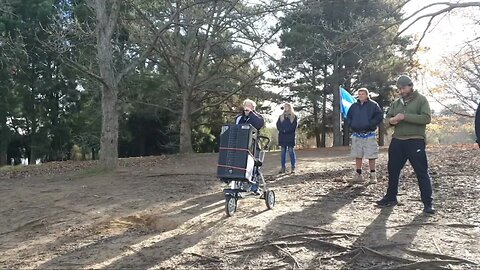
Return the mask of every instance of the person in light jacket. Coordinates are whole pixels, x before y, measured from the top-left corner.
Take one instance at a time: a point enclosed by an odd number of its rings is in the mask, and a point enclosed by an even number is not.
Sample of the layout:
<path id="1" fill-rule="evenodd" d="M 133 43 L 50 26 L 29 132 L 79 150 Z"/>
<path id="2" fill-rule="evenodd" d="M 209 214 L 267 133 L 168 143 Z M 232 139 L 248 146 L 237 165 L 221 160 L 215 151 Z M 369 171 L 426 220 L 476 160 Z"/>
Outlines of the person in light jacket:
<path id="1" fill-rule="evenodd" d="M 298 118 L 295 114 L 294 110 L 291 104 L 286 103 L 283 108 L 284 110 L 282 114 L 280 115 L 276 124 L 279 133 L 278 138 L 278 142 L 281 147 L 281 168 L 280 173 L 286 173 L 286 154 L 288 150 L 290 158 L 291 168 L 291 172 L 294 173 L 296 166 L 296 157 L 294 149 L 296 136 L 296 131 L 298 124 Z"/>

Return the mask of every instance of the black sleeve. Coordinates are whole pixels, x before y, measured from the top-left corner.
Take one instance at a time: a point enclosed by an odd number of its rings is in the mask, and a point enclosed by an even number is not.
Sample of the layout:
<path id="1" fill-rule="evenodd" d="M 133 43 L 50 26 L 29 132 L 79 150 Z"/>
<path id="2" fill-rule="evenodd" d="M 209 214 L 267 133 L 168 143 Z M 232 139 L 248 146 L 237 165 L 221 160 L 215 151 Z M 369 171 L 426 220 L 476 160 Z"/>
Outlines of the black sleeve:
<path id="1" fill-rule="evenodd" d="M 250 120 L 249 121 L 250 124 L 258 130 L 259 130 L 263 127 L 264 123 L 264 121 L 263 117 L 259 114 L 255 112 L 251 112 L 249 115 Z"/>

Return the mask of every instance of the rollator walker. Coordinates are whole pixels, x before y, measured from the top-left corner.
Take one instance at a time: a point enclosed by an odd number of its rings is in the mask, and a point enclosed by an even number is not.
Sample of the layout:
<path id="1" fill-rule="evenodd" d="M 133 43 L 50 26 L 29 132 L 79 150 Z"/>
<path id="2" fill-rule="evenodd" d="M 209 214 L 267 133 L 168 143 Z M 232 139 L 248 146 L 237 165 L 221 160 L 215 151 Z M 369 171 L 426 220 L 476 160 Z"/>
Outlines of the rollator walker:
<path id="1" fill-rule="evenodd" d="M 275 205 L 275 193 L 267 187 L 261 168 L 264 162 L 265 152 L 269 147 L 270 141 L 268 137 L 258 135 L 258 131 L 250 124 L 241 124 L 237 125 L 223 125 L 220 136 L 219 159 L 217 169 L 217 177 L 229 186 L 224 189 L 225 201 L 225 208 L 227 216 L 233 216 L 237 210 L 238 200 L 245 198 L 256 198 L 264 200 L 268 209 L 272 209 Z"/>

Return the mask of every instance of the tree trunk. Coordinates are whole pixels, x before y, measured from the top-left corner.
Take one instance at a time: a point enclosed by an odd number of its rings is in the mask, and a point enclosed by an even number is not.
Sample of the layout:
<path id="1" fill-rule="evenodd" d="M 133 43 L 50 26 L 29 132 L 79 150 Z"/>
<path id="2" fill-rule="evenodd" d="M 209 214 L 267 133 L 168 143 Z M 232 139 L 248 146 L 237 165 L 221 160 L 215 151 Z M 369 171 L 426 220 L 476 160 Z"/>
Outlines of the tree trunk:
<path id="1" fill-rule="evenodd" d="M 322 141 L 320 135 L 321 132 L 319 126 L 319 109 L 316 100 L 314 100 L 313 103 L 313 113 L 315 128 L 316 147 L 318 148 L 321 147 L 322 143 Z"/>
<path id="2" fill-rule="evenodd" d="M 337 147 L 342 145 L 342 137 L 341 126 L 340 105 L 340 92 L 338 87 L 335 89 L 333 89 L 333 147 Z M 336 87 L 336 84 L 333 86 Z"/>
<path id="3" fill-rule="evenodd" d="M 341 75 L 339 64 L 341 58 L 337 56 L 336 62 L 333 68 L 333 72 L 331 76 L 331 87 L 333 87 L 332 91 L 333 95 L 333 107 L 332 111 L 333 115 L 332 119 L 333 123 L 332 122 L 333 132 L 333 147 L 337 147 L 342 145 L 341 117 L 340 106 L 340 91 L 339 86 L 342 80 L 340 79 Z"/>
<path id="4" fill-rule="evenodd" d="M 192 107 L 191 92 L 189 89 L 183 91 L 183 102 L 182 113 L 180 127 L 180 150 L 179 148 L 180 153 L 193 153 L 192 138 L 192 118 L 191 111 Z"/>
<path id="5" fill-rule="evenodd" d="M 118 128 L 119 124 L 118 122 L 117 99 L 117 90 L 108 89 L 105 85 L 102 90 L 102 126 L 100 144 L 100 158 L 101 166 L 107 169 L 113 169 L 117 167 L 118 149 Z"/>
<path id="6" fill-rule="evenodd" d="M 6 165 L 7 165 L 7 152 L 8 146 L 10 139 L 10 133 L 7 124 L 6 110 L 3 109 L 5 108 L 0 108 L 0 113 L 2 114 L 0 117 L 0 167 Z"/>
<path id="7" fill-rule="evenodd" d="M 7 165 L 7 152 L 9 141 L 6 137 L 6 133 L 5 135 L 4 132 L 6 130 L 0 130 L 0 135 L 1 139 L 0 144 L 0 167 L 6 165 Z"/>
<path id="8" fill-rule="evenodd" d="M 323 70 L 322 68 L 324 80 L 323 90 L 322 95 L 323 93 L 322 106 L 322 122 L 321 143 L 321 147 L 325 148 L 326 146 L 327 123 L 327 94 L 328 84 L 326 79 L 325 79 L 328 75 L 327 71 L 328 67 L 327 65 L 324 65 Z"/>
<path id="9" fill-rule="evenodd" d="M 326 91 L 324 94 L 324 98 L 322 102 L 322 122 L 321 141 L 321 147 L 325 148 L 326 146 L 327 125 L 326 108 Z"/>
<path id="10" fill-rule="evenodd" d="M 346 121 L 344 121 L 343 124 L 343 146 L 349 146 L 350 140 L 350 132 Z"/>
<path id="11" fill-rule="evenodd" d="M 109 1 L 101 0 L 96 0 L 93 2 L 96 13 L 96 17 L 97 23 L 96 28 L 97 48 L 97 57 L 100 75 L 102 79 L 102 127 L 100 143 L 100 163 L 103 168 L 110 170 L 116 168 L 118 164 L 118 112 L 117 107 L 119 82 L 116 77 L 115 68 L 113 57 L 114 52 L 112 44 L 112 37 L 117 24 L 118 17 L 120 6 L 119 0 L 113 0 Z"/>
<path id="12" fill-rule="evenodd" d="M 383 146 L 385 145 L 385 141 L 386 129 L 384 124 L 382 122 L 379 126 L 378 133 L 379 134 L 378 141 L 379 146 Z"/>
<path id="13" fill-rule="evenodd" d="M 34 132 L 31 134 L 30 141 L 30 153 L 28 161 L 29 166 L 30 165 L 36 165 L 36 161 L 37 157 L 36 149 L 34 148 L 38 147 L 36 145 L 36 135 Z M 35 127 L 34 127 L 35 129 L 37 128 Z"/>
<path id="14" fill-rule="evenodd" d="M 3 144 L 0 149 L 0 167 L 3 166 L 8 165 L 7 162 L 7 151 L 6 147 L 3 147 Z"/>

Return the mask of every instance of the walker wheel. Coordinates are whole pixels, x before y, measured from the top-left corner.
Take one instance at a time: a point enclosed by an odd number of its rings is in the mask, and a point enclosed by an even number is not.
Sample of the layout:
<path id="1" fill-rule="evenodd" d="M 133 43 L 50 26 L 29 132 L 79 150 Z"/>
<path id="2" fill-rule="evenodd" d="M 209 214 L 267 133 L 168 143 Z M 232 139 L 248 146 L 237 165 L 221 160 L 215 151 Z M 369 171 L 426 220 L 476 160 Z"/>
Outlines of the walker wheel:
<path id="1" fill-rule="evenodd" d="M 269 209 L 273 209 L 275 205 L 276 200 L 275 195 L 275 193 L 273 191 L 269 190 L 264 192 L 264 197 L 266 204 L 267 208 Z"/>
<path id="2" fill-rule="evenodd" d="M 233 197 L 235 196 L 228 195 L 224 198 L 226 199 L 225 206 L 226 213 L 228 217 L 230 217 L 234 215 L 236 211 L 237 207 L 237 198 Z"/>

